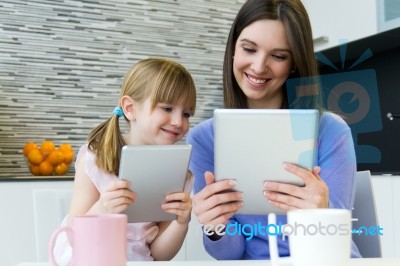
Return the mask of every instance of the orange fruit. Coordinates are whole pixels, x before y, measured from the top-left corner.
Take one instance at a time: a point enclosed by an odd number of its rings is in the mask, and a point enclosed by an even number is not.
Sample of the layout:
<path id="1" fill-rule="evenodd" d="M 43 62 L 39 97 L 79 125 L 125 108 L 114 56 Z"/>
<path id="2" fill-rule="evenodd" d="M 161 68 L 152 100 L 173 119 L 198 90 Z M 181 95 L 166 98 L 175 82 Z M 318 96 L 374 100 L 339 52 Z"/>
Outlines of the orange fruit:
<path id="1" fill-rule="evenodd" d="M 36 176 L 40 175 L 40 173 L 39 166 L 37 165 L 29 165 L 29 169 L 32 174 Z"/>
<path id="2" fill-rule="evenodd" d="M 67 150 L 63 151 L 64 158 L 64 162 L 67 164 L 69 164 L 73 161 L 74 155 L 73 151 L 70 151 Z"/>
<path id="3" fill-rule="evenodd" d="M 46 160 L 50 162 L 54 166 L 59 164 L 63 162 L 64 160 L 64 155 L 61 151 L 57 150 L 53 150 L 48 156 Z"/>
<path id="4" fill-rule="evenodd" d="M 73 151 L 73 149 L 71 145 L 69 144 L 63 143 L 65 144 L 61 144 L 58 149 L 58 150 L 62 152 L 67 151 Z"/>
<path id="5" fill-rule="evenodd" d="M 32 142 L 27 142 L 24 146 L 23 151 L 23 153 L 26 157 L 28 155 L 31 150 L 36 149 L 37 149 L 37 147 L 36 143 Z"/>
<path id="6" fill-rule="evenodd" d="M 28 155 L 28 160 L 31 164 L 35 165 L 39 165 L 43 160 L 44 158 L 41 152 L 37 149 L 34 149 L 30 151 Z"/>
<path id="7" fill-rule="evenodd" d="M 56 165 L 54 169 L 54 171 L 56 174 L 56 175 L 60 176 L 65 174 L 68 170 L 68 165 L 65 163 L 61 163 L 57 165 Z"/>
<path id="8" fill-rule="evenodd" d="M 51 163 L 47 161 L 44 161 L 40 163 L 39 168 L 40 175 L 47 176 L 48 176 L 52 175 L 53 169 L 54 169 L 52 164 Z"/>
<path id="9" fill-rule="evenodd" d="M 43 141 L 40 147 L 40 150 L 45 157 L 52 152 L 55 148 L 55 146 L 53 142 L 51 141 Z"/>

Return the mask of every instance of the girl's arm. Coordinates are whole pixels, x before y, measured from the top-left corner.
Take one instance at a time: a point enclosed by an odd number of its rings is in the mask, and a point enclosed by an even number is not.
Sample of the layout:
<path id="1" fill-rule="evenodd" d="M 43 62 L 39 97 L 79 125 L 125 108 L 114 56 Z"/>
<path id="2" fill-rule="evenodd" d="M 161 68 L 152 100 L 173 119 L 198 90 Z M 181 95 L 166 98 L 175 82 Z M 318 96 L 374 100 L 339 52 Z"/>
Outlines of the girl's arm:
<path id="1" fill-rule="evenodd" d="M 86 161 L 85 156 L 81 156 L 78 160 L 76 164 L 76 172 L 74 180 L 72 198 L 68 218 L 68 225 L 71 225 L 72 218 L 76 216 L 81 215 L 88 213 L 89 209 L 93 208 L 94 204 L 98 201 L 100 195 L 97 189 L 86 173 L 85 168 Z"/>
<path id="2" fill-rule="evenodd" d="M 98 190 L 87 174 L 85 170 L 86 161 L 85 156 L 81 156 L 76 163 L 76 172 L 74 182 L 73 192 L 70 209 L 68 217 L 68 225 L 70 225 L 73 217 L 78 215 L 91 214 L 114 213 L 119 213 L 126 209 L 134 200 L 135 194 L 129 190 L 130 186 L 129 182 L 121 180 L 110 182 L 105 188 L 101 195 Z"/>
<path id="3" fill-rule="evenodd" d="M 161 222 L 158 223 L 159 228 L 159 232 L 156 238 L 152 243 L 150 247 L 151 252 L 153 257 L 156 261 L 167 260 L 171 260 L 179 251 L 182 245 L 188 230 L 188 223 L 181 224 L 174 220 L 175 221 Z"/>
<path id="4" fill-rule="evenodd" d="M 192 206 L 192 202 L 188 192 L 181 192 L 179 193 L 173 193 L 166 196 L 166 203 L 162 205 L 164 211 L 177 215 L 177 219 L 173 221 L 159 222 L 158 224 L 159 228 L 159 232 L 156 238 L 152 243 L 150 247 L 152 255 L 155 260 L 171 260 L 179 251 L 182 245 L 188 230 L 188 223 L 190 222 Z"/>

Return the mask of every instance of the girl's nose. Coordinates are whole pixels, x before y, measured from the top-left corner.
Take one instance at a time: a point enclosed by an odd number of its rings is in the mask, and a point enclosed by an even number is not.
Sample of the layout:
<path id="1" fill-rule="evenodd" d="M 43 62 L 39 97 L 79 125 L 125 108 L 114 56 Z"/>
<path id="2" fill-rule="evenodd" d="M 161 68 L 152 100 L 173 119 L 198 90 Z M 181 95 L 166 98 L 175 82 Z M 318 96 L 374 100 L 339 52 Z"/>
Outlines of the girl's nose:
<path id="1" fill-rule="evenodd" d="M 181 114 L 176 114 L 178 113 L 174 114 L 173 114 L 171 118 L 171 124 L 177 127 L 181 127 L 183 122 L 182 123 L 183 119 Z"/>

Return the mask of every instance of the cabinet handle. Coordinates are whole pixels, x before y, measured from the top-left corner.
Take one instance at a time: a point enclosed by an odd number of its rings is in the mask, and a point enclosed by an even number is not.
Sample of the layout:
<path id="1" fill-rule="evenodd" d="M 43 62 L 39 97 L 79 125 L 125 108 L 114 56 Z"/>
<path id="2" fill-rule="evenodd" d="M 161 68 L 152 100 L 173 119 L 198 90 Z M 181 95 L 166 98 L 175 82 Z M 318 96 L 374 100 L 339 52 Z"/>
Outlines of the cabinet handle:
<path id="1" fill-rule="evenodd" d="M 313 40 L 314 44 L 325 43 L 329 42 L 329 37 L 327 36 L 320 36 L 313 38 Z"/>
<path id="2" fill-rule="evenodd" d="M 400 118 L 400 114 L 392 113 L 388 112 L 390 113 L 387 113 L 387 118 L 392 121 L 394 119 L 399 119 Z"/>

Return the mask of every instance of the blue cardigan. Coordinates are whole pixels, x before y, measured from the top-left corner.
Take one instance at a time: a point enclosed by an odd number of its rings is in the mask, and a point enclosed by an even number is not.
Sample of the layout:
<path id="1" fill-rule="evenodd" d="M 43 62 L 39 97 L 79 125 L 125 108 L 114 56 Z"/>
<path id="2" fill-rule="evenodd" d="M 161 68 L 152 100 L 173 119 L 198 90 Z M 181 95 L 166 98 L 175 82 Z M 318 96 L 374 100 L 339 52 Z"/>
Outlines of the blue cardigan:
<path id="1" fill-rule="evenodd" d="M 329 204 L 330 208 L 343 208 L 351 210 L 354 202 L 355 188 L 356 160 L 353 141 L 350 129 L 343 119 L 331 113 L 326 112 L 321 116 L 319 128 L 318 153 L 316 160 L 315 165 L 321 167 L 320 176 L 326 183 L 329 188 Z M 225 234 L 223 237 L 216 241 L 210 240 L 208 236 L 203 233 L 203 241 L 206 251 L 214 258 L 220 260 L 263 259 L 269 259 L 269 244 L 267 235 L 256 235 L 250 240 L 245 240 L 246 236 L 236 234 L 232 235 Z M 195 177 L 194 189 L 195 193 L 201 190 L 205 185 L 204 172 L 209 171 L 214 172 L 214 132 L 213 117 L 200 123 L 190 130 L 186 141 L 193 146 L 190 165 L 190 169 Z M 237 214 L 230 218 L 229 223 L 233 224 L 237 223 L 254 225 L 260 223 L 264 226 L 268 225 L 267 215 L 241 215 Z M 280 256 L 290 256 L 289 252 L 288 241 L 278 237 L 278 245 Z M 352 243 L 352 257 L 362 257 L 354 243 Z M 286 215 L 277 216 L 277 223 L 286 224 Z"/>

